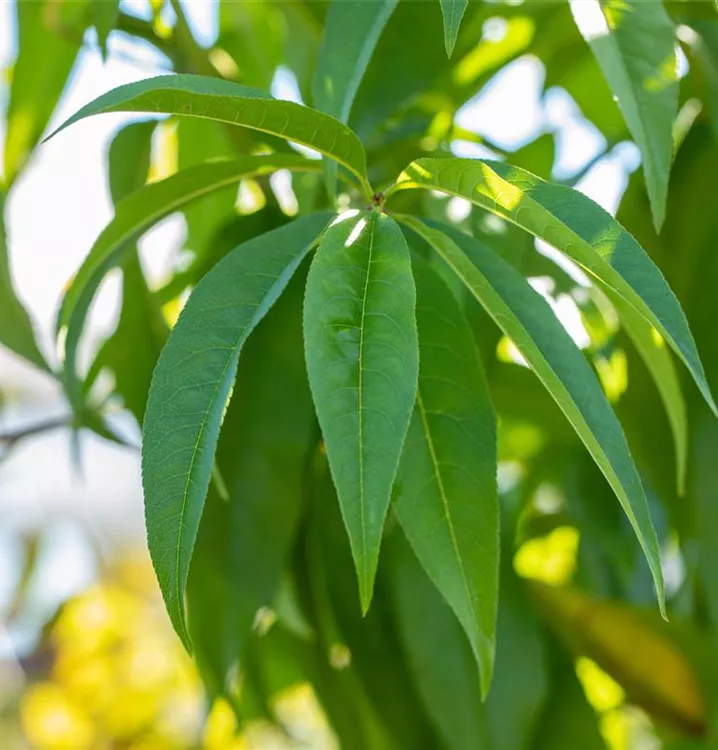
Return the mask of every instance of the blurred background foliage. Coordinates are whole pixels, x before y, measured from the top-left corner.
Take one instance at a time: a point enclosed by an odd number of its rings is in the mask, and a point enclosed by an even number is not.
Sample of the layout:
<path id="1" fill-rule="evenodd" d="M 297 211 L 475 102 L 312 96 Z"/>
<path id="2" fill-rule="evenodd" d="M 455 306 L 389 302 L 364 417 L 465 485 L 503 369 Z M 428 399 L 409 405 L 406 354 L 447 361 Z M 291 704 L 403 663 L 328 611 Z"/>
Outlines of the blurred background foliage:
<path id="1" fill-rule="evenodd" d="M 228 701 L 209 694 L 169 626 L 137 527 L 142 521 L 138 504 L 133 532 L 114 538 L 114 520 L 88 523 L 85 513 L 52 513 L 3 531 L 2 647 L 0 667 L 0 745 L 15 748 L 176 748 L 483 747 L 495 750 L 649 749 L 694 750 L 718 747 L 718 424 L 681 371 L 688 435 L 686 488 L 680 488 L 672 431 L 654 381 L 607 299 L 575 267 L 509 225 L 458 199 L 412 192 L 397 196 L 396 209 L 414 210 L 470 228 L 524 273 L 547 298 L 596 371 L 625 428 L 648 495 L 663 554 L 671 622 L 661 621 L 654 607 L 651 581 L 630 527 L 605 481 L 548 395 L 479 308 L 469 308 L 498 414 L 503 560 L 496 677 L 483 707 L 468 645 L 446 605 L 423 574 L 390 521 L 387 563 L 380 568 L 376 600 L 366 621 L 359 620 L 353 572 L 337 518 L 319 501 L 328 494 L 325 459 L 317 454 L 317 484 L 294 534 L 293 561 L 274 607 L 258 610 Z M 470 2 L 451 60 L 445 56 L 438 2 L 401 1 L 381 37 L 349 118 L 367 146 L 372 183 L 383 185 L 420 155 L 493 156 L 586 191 L 615 213 L 659 265 L 686 312 L 714 392 L 718 394 L 718 210 L 718 12 L 713 1 L 665 0 L 675 27 L 681 85 L 665 225 L 656 235 L 636 148 L 595 60 L 564 1 Z M 0 227 L 0 488 L 0 505 L 21 519 L 17 479 L 40 471 L 51 449 L 82 473 L 89 434 L 120 444 L 130 463 L 108 465 L 107 472 L 137 471 L 136 448 L 149 380 L 160 347 L 192 285 L 226 252 L 243 241 L 328 203 L 321 174 L 245 181 L 187 209 L 167 267 L 152 272 L 141 248 L 121 268 L 122 312 L 110 326 L 91 328 L 82 350 L 87 407 L 72 414 L 61 398 L 49 325 L 31 321 L 13 287 L 9 269 L 26 250 Z M 0 203 L 10 224 L 14 195 L 38 158 L 40 137 L 55 122 L 88 59 L 131 59 L 136 78 L 169 70 L 221 76 L 311 103 L 311 77 L 328 3 L 312 0 L 207 3 L 211 34 L 200 34 L 191 3 L 96 0 L 21 0 L 8 4 L 10 64 L 3 78 L 4 164 Z M 128 126 L 118 119 L 106 160 L 112 201 L 146 182 L 232 150 L 284 149 L 288 146 L 255 133 L 173 118 Z M 523 96 L 535 99 L 536 120 L 517 131 L 510 102 Z M 43 591 L 72 567 L 82 569 L 75 586 Z M 218 455 L 231 463 L 234 446 L 225 440 Z M 280 356 L 256 345 L 249 358 Z M 211 598 L 230 594 L 212 590 L 204 616 L 212 618 Z M 83 550 L 79 562 L 57 547 Z M 223 540 L 204 539 L 224 555 Z M 42 443 L 52 429 L 62 442 Z M 203 655 L 205 673 L 217 655 Z M 51 504 L 52 487 L 39 500 Z"/>

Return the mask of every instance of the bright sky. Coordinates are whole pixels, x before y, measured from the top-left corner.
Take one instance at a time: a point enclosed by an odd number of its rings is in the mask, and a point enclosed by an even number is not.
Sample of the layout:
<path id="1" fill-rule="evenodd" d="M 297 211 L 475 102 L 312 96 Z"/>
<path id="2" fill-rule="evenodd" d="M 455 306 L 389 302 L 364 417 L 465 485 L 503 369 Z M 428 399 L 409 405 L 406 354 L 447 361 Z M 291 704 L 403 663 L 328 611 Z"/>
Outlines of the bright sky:
<path id="1" fill-rule="evenodd" d="M 12 272 L 20 295 L 32 315 L 45 350 L 54 362 L 51 331 L 63 288 L 112 214 L 106 179 L 105 154 L 112 135 L 129 118 L 124 115 L 104 115 L 78 123 L 41 148 L 12 193 L 7 215 Z M 51 597 L 66 593 L 87 579 L 87 552 L 79 545 L 71 526 L 63 526 L 59 519 L 76 517 L 93 530 L 101 545 L 119 536 L 139 540 L 144 536 L 138 455 L 89 436 L 83 436 L 84 478 L 73 476 L 69 459 L 67 434 L 55 433 L 23 445 L 0 469 L 0 505 L 4 520 L 0 538 L 0 603 L 8 582 L 1 577 L 14 566 L 4 564 L 11 527 L 34 527 L 58 518 L 53 539 L 64 550 L 62 576 L 44 586 Z M 580 116 L 570 99 L 562 91 L 550 91 L 543 110 L 538 99 L 544 72 L 538 60 L 527 58 L 517 61 L 460 112 L 459 122 L 508 148 L 518 147 L 543 129 L 557 132 L 558 150 L 557 178 L 577 171 L 604 147 L 602 136 Z M 104 64 L 94 42 L 82 52 L 51 128 L 96 96 L 116 86 L 163 72 L 166 63 L 150 46 L 115 33 L 110 38 L 110 58 Z M 0 429 L 64 411 L 56 385 L 0 351 L 0 388 L 16 396 L 16 405 L 0 416 Z M 627 166 L 636 167 L 633 148 L 618 148 L 589 173 L 579 187 L 612 211 L 625 184 Z M 183 220 L 174 216 L 144 238 L 141 247 L 146 268 L 155 275 L 166 269 L 169 257 L 182 241 Z M 209 45 L 216 35 L 217 4 L 209 0 L 194 0 L 183 4 L 200 40 Z M 106 283 L 92 317 L 92 339 L 111 331 L 116 314 L 117 278 Z M 15 55 L 12 3 L 0 0 L 0 71 L 10 65 Z M 272 93 L 283 98 L 296 98 L 291 76 L 282 73 L 275 81 Z M 149 14 L 146 0 L 123 0 L 122 7 L 141 16 Z M 0 111 L 7 105 L 7 89 L 0 83 Z M 0 147 L 4 138 L 4 119 L 0 116 Z"/>

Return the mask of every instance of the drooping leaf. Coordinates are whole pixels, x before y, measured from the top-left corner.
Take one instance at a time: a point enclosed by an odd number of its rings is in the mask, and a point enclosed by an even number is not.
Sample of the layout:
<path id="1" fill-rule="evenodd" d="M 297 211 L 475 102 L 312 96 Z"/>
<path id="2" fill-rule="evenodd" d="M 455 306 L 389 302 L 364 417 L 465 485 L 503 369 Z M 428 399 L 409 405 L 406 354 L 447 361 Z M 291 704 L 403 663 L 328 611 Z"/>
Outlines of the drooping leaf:
<path id="1" fill-rule="evenodd" d="M 18 298 L 14 290 L 10 273 L 10 268 L 4 220 L 5 198 L 5 192 L 0 189 L 0 344 L 48 373 L 50 369 L 36 342 L 31 319 Z"/>
<path id="2" fill-rule="evenodd" d="M 415 398 L 418 370 L 418 348 L 415 315 L 415 291 L 408 249 L 400 228 L 385 214 L 347 212 L 326 231 L 309 272 L 304 311 L 304 332 L 309 379 L 357 570 L 362 611 L 366 612 L 370 604 L 385 516 Z"/>
<path id="3" fill-rule="evenodd" d="M 281 168 L 305 170 L 319 170 L 319 163 L 296 156 L 274 154 L 267 156 L 243 156 L 204 164 L 175 174 L 163 181 L 151 184 L 129 195 L 118 204 L 114 217 L 99 236 L 75 277 L 63 300 L 58 316 L 57 325 L 58 334 L 64 333 L 64 369 L 65 387 L 71 401 L 76 401 L 79 393 L 79 383 L 77 369 L 77 348 L 89 307 L 100 284 L 107 272 L 121 261 L 123 254 L 139 236 L 157 222 L 188 204 L 225 186 L 236 183 L 244 177 L 269 173 Z"/>
<path id="4" fill-rule="evenodd" d="M 674 364 L 663 340 L 636 310 L 622 300 L 614 297 L 613 302 L 619 313 L 622 325 L 632 341 L 650 373 L 658 390 L 664 405 L 672 431 L 675 450 L 677 483 L 678 494 L 682 495 L 684 491 L 688 451 L 688 427 L 685 401 Z"/>
<path id="5" fill-rule="evenodd" d="M 300 269 L 272 310 L 249 337 L 240 362 L 237 379 L 217 447 L 216 461 L 229 497 L 224 500 L 214 488 L 210 490 L 200 526 L 190 568 L 187 590 L 188 625 L 199 666 L 215 691 L 237 701 L 230 679 L 243 653 L 258 609 L 273 606 L 282 570 L 296 526 L 302 501 L 303 475 L 316 431 L 312 401 L 306 378 L 301 331 L 301 309 L 306 273 Z"/>
<path id="6" fill-rule="evenodd" d="M 122 290 L 122 304 L 116 329 L 101 347 L 90 370 L 92 376 L 106 367 L 113 372 L 115 380 L 114 391 L 121 395 L 125 406 L 142 425 L 152 374 L 161 350 L 167 338 L 168 329 L 158 303 L 150 292 L 135 245 L 125 253 L 121 265 L 123 277 Z M 131 124 L 122 129 L 111 142 L 109 152 L 109 172 L 110 190 L 113 201 L 116 205 L 128 195 L 145 184 L 149 172 L 152 136 L 157 123 L 152 121 Z M 93 377 L 88 377 L 85 383 L 85 391 L 91 386 Z"/>
<path id="7" fill-rule="evenodd" d="M 314 149 L 343 165 L 355 176 L 366 193 L 371 195 L 366 176 L 366 159 L 362 144 L 350 129 L 332 117 L 293 102 L 275 100 L 262 90 L 243 86 L 223 79 L 191 75 L 172 75 L 156 77 L 121 86 L 99 97 L 82 108 L 66 121 L 49 137 L 53 137 L 66 127 L 89 116 L 110 112 L 146 112 L 152 114 L 164 113 L 198 117 L 245 127 L 281 137 Z"/>
<path id="8" fill-rule="evenodd" d="M 380 35 L 399 0 L 333 0 L 325 20 L 323 34 L 315 69 L 312 89 L 314 105 L 320 110 L 336 118 L 343 123 L 347 123 L 355 95 Z M 327 162 L 325 169 L 330 197 L 334 194 L 336 175 L 336 162 Z"/>
<path id="9" fill-rule="evenodd" d="M 463 197 L 509 220 L 555 247 L 588 271 L 610 298 L 620 297 L 635 308 L 666 340 L 685 363 L 710 407 L 718 415 L 694 341 L 681 307 L 660 271 L 628 232 L 604 210 L 584 195 L 565 186 L 549 183 L 516 167 L 493 161 L 461 159 L 420 159 L 413 163 L 400 175 L 395 189 L 424 187 Z"/>
<path id="10" fill-rule="evenodd" d="M 458 303 L 446 285 L 424 261 L 414 257 L 413 267 L 417 290 L 417 323 L 419 339 L 420 362 L 417 398 L 396 483 L 395 512 L 421 564 L 456 614 L 470 641 L 481 675 L 482 692 L 486 695 L 492 675 L 498 594 L 499 524 L 496 478 L 496 425 L 485 376 L 472 333 Z"/>
<path id="11" fill-rule="evenodd" d="M 196 287 L 170 336 L 155 370 L 148 400 L 143 433 L 143 480 L 149 548 L 166 605 L 173 625 L 187 647 L 191 648 L 185 620 L 184 597 L 190 561 L 212 472 L 215 449 L 223 416 L 234 381 L 241 349 L 250 333 L 275 302 L 327 222 L 329 216 L 316 214 L 302 219 L 243 244 L 215 266 Z"/>
<path id="12" fill-rule="evenodd" d="M 663 223 L 672 155 L 672 130 L 678 111 L 678 81 L 676 55 L 676 29 L 661 2 L 626 3 L 618 0 L 571 0 L 571 7 L 580 30 L 588 42 L 617 100 L 632 136 L 641 151 L 654 224 L 658 230 Z"/>
<path id="13" fill-rule="evenodd" d="M 444 24 L 444 38 L 447 56 L 451 57 L 455 46 L 461 21 L 468 5 L 468 0 L 440 0 L 442 13 Z"/>
<path id="14" fill-rule="evenodd" d="M 563 411 L 614 490 L 635 531 L 651 570 L 661 611 L 665 608 L 659 548 L 640 478 L 633 462 L 622 428 L 608 402 L 596 377 L 581 353 L 543 298 L 506 262 L 472 238 L 448 226 L 435 223 L 430 226 L 412 217 L 401 217 L 403 222 L 428 242 L 464 282 L 467 287 L 518 349 Z"/>
<path id="15" fill-rule="evenodd" d="M 81 31 L 73 30 L 78 36 L 78 41 L 70 41 L 65 34 L 61 34 L 52 26 L 58 26 L 67 22 L 66 13 L 82 12 L 82 3 L 73 3 L 68 0 L 39 0 L 35 2 L 19 2 L 13 4 L 17 20 L 18 55 L 13 69 L 7 118 L 4 158 L 4 174 L 6 187 L 10 186 L 26 163 L 40 138 L 59 100 L 80 48 Z M 44 64 L 38 66 L 38 60 L 42 60 Z"/>
<path id="16" fill-rule="evenodd" d="M 488 750 L 489 746 L 479 676 L 473 666 L 474 661 L 469 644 L 453 613 L 422 569 L 407 541 L 394 534 L 390 541 L 390 556 L 394 602 L 402 645 L 426 709 L 449 750 Z"/>
<path id="17" fill-rule="evenodd" d="M 107 46 L 107 42 L 109 35 L 115 28 L 119 14 L 119 10 L 120 0 L 92 0 L 92 17 L 95 27 L 97 33 L 98 41 L 104 60 L 107 60 L 108 51 Z"/>

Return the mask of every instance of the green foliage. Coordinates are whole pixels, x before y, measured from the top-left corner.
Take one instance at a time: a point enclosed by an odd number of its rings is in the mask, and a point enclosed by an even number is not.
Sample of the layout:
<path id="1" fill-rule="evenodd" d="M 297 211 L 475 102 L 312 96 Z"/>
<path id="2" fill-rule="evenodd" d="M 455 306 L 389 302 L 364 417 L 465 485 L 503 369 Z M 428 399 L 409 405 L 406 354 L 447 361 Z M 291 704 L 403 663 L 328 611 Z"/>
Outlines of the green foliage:
<path id="1" fill-rule="evenodd" d="M 415 292 L 408 246 L 396 222 L 380 213 L 348 213 L 330 227 L 321 240 L 309 273 L 304 308 L 304 333 L 308 374 L 329 459 L 357 570 L 362 610 L 366 613 L 371 600 L 384 522 L 410 417 L 416 398 L 418 367 L 418 348 L 415 312 Z"/>
<path id="2" fill-rule="evenodd" d="M 5 205 L 5 193 L 0 190 L 0 343 L 7 348 L 47 372 L 49 368 L 36 342 L 31 320 L 15 292 L 12 283 L 4 223 Z"/>
<path id="3" fill-rule="evenodd" d="M 573 660 L 585 655 L 607 671 L 671 741 L 716 735 L 711 711 L 718 657 L 706 646 L 704 664 L 690 647 L 718 625 L 718 593 L 712 553 L 718 540 L 715 490 L 718 366 L 715 237 L 717 11 L 707 2 L 590 3 L 602 28 L 588 29 L 579 3 L 469 3 L 464 0 L 221 3 L 218 42 L 204 50 L 176 2 L 173 30 L 130 16 L 116 4 L 17 3 L 20 49 L 12 82 L 5 153 L 6 190 L 13 187 L 55 109 L 79 47 L 48 26 L 51 4 L 64 29 L 95 26 L 103 53 L 113 27 L 140 35 L 166 54 L 176 74 L 148 78 L 107 92 L 72 115 L 55 133 L 91 115 L 113 112 L 169 115 L 178 171 L 148 183 L 155 121 L 130 124 L 116 134 L 107 156 L 115 215 L 97 239 L 64 295 L 57 323 L 61 380 L 75 424 L 112 438 L 93 390 L 103 369 L 114 375 L 113 393 L 143 428 L 142 463 L 149 551 L 172 624 L 199 667 L 210 697 L 228 698 L 240 722 L 259 717 L 282 725 L 275 694 L 299 682 L 310 684 L 342 748 L 535 750 L 608 746 Z M 630 137 L 641 152 L 642 170 L 632 177 L 615 218 L 574 187 L 582 174 L 551 183 L 564 148 L 561 133 L 540 132 L 513 154 L 456 124 L 456 113 L 524 52 L 545 65 L 547 88 L 561 85 L 612 148 Z M 155 224 L 178 211 L 186 217 L 188 261 L 155 290 L 145 278 L 135 243 Z M 4 229 L 0 230 L 0 344 L 47 370 L 10 278 Z M 92 301 L 110 269 L 123 272 L 119 322 L 84 373 L 77 357 Z M 292 72 L 307 105 L 272 98 L 267 92 L 280 65 Z M 664 590 L 661 562 L 677 554 L 686 573 Z M 454 157 L 462 141 L 493 150 L 492 159 Z M 565 566 L 542 564 L 554 554 L 534 552 L 562 541 Z M 585 340 L 575 343 L 563 305 L 569 303 Z M 685 77 L 678 81 L 676 40 L 689 60 Z M 669 625 L 641 610 L 656 600 Z M 554 583 L 527 585 L 516 572 Z M 29 75 L 34 58 L 53 60 Z M 270 176 L 291 173 L 291 188 Z M 558 251 L 549 257 L 536 238 Z"/>
<path id="4" fill-rule="evenodd" d="M 678 111 L 678 85 L 675 52 L 675 30 L 667 13 L 660 2 L 638 3 L 631 5 L 615 0 L 599 0 L 597 11 L 602 18 L 605 29 L 589 29 L 587 38 L 624 115 L 629 129 L 642 154 L 647 187 L 655 227 L 659 229 L 663 224 L 673 146 L 672 132 Z M 577 11 L 581 0 L 573 0 L 571 7 Z"/>

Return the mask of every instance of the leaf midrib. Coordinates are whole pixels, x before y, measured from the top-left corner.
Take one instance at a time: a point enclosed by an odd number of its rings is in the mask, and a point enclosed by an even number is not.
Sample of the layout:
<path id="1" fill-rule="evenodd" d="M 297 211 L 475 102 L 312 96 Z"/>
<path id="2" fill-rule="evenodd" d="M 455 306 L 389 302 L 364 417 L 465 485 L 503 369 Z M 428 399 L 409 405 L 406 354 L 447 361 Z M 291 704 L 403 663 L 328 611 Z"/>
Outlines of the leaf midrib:
<path id="1" fill-rule="evenodd" d="M 363 358 L 366 309 L 373 257 L 376 220 L 373 215 L 370 220 L 371 224 L 366 275 L 362 300 L 362 308 L 360 320 L 360 332 L 358 366 L 358 427 L 359 449 L 358 461 L 359 465 L 360 518 L 362 530 L 362 558 L 365 569 L 362 573 L 367 574 L 366 567 L 367 562 L 366 551 L 366 540 L 367 532 L 365 524 L 364 462 L 363 419 L 363 387 L 364 383 L 363 370 Z M 369 592 L 362 592 L 362 609 L 366 606 L 364 600 Z M 362 582 L 362 589 L 366 583 Z"/>
<path id="2" fill-rule="evenodd" d="M 422 424 L 439 492 L 444 510 L 445 518 L 450 535 L 455 558 L 459 569 L 472 620 L 472 625 L 475 627 L 478 620 L 465 569 L 459 551 L 457 539 L 441 472 L 427 415 L 419 386 L 417 390 L 417 406 Z M 474 646 L 474 640 L 472 636 L 472 649 Z"/>

